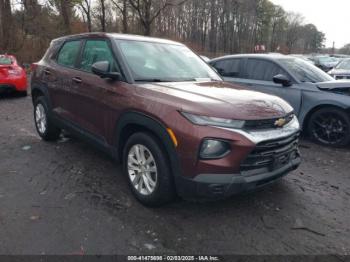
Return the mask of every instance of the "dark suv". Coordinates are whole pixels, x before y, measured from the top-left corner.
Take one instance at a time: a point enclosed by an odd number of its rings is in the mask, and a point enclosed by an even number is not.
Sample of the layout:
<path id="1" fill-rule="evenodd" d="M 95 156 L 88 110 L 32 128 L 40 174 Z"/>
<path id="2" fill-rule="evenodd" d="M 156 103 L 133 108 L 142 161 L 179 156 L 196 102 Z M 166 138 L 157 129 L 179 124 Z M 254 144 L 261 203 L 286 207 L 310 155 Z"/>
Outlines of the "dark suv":
<path id="1" fill-rule="evenodd" d="M 268 184 L 297 168 L 300 163 L 298 147 L 299 125 L 291 107 L 280 98 L 248 90 L 236 85 L 226 83 L 200 58 L 182 44 L 166 40 L 127 35 L 94 33 L 64 37 L 54 40 L 42 60 L 33 65 L 34 70 L 31 84 L 36 128 L 40 136 L 45 140 L 55 140 L 59 138 L 61 130 L 65 129 L 90 141 L 123 163 L 123 170 L 137 199 L 146 205 L 153 206 L 162 204 L 172 199 L 177 194 L 186 198 L 196 196 L 220 198 Z"/>

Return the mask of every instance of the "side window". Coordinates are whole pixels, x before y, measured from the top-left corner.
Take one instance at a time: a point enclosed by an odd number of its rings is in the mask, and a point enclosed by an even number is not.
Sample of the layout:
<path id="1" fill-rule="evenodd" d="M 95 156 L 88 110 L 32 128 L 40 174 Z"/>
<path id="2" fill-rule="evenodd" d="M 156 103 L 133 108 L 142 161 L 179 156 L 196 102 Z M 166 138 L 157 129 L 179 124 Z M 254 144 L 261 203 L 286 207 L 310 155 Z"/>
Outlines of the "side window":
<path id="1" fill-rule="evenodd" d="M 226 77 L 240 77 L 240 65 L 241 59 L 224 59 L 226 60 L 219 61 L 214 64 L 214 68 L 216 68 L 220 75 Z"/>
<path id="2" fill-rule="evenodd" d="M 75 67 L 75 63 L 79 54 L 80 49 L 80 45 L 81 41 L 80 40 L 78 41 L 72 41 L 66 42 L 59 52 L 57 59 L 57 63 L 64 66 L 71 67 Z"/>
<path id="3" fill-rule="evenodd" d="M 277 65 L 272 62 L 258 59 L 248 59 L 246 65 L 244 78 L 249 79 L 256 80 L 269 81 L 273 81 L 273 77 L 279 74 L 285 74 L 284 70 Z"/>
<path id="4" fill-rule="evenodd" d="M 91 68 L 93 64 L 97 62 L 106 61 L 110 62 L 112 68 L 116 67 L 115 66 L 113 55 L 109 47 L 107 42 L 104 40 L 87 40 L 85 44 L 84 51 L 82 56 L 80 68 L 85 71 L 91 72 Z"/>

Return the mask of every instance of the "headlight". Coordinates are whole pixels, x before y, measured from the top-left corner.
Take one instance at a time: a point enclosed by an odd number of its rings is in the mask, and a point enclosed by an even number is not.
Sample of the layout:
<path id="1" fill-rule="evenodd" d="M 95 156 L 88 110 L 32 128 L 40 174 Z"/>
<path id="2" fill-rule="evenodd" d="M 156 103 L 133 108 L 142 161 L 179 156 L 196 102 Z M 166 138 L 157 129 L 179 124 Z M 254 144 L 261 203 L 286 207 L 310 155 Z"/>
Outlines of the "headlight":
<path id="1" fill-rule="evenodd" d="M 245 126 L 245 121 L 241 120 L 236 120 L 220 118 L 213 117 L 201 116 L 183 112 L 180 113 L 191 122 L 194 124 L 198 125 L 207 126 L 216 126 L 230 128 L 241 129 Z"/>

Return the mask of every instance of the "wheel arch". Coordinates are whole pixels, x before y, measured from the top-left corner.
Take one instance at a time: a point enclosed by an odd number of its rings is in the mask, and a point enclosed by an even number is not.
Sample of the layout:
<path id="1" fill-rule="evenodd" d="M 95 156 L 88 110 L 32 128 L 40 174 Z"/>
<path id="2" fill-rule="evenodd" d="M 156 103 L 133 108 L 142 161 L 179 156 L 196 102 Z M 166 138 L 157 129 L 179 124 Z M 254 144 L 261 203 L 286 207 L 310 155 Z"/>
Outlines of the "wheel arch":
<path id="1" fill-rule="evenodd" d="M 37 85 L 32 85 L 31 92 L 32 100 L 33 104 L 37 98 L 41 96 L 44 96 L 46 101 L 48 104 L 49 110 L 51 110 L 51 101 L 47 89 L 41 86 Z"/>
<path id="2" fill-rule="evenodd" d="M 120 162 L 122 159 L 123 150 L 128 138 L 133 134 L 140 132 L 146 132 L 150 133 L 155 136 L 158 140 L 163 146 L 167 154 L 171 167 L 172 174 L 175 176 L 179 176 L 181 174 L 179 162 L 175 146 L 169 134 L 168 134 L 166 126 L 158 120 L 153 117 L 147 115 L 143 113 L 132 111 L 134 112 L 126 112 L 119 118 L 115 128 L 114 145 L 116 149 L 116 157 Z"/>
<path id="3" fill-rule="evenodd" d="M 307 131 L 307 125 L 310 118 L 313 114 L 319 110 L 326 108 L 334 108 L 340 110 L 342 110 L 346 112 L 350 115 L 350 107 L 347 108 L 340 105 L 328 103 L 326 104 L 320 104 L 316 106 L 315 106 L 310 110 L 307 113 L 304 117 L 302 121 L 302 127 L 304 131 Z"/>

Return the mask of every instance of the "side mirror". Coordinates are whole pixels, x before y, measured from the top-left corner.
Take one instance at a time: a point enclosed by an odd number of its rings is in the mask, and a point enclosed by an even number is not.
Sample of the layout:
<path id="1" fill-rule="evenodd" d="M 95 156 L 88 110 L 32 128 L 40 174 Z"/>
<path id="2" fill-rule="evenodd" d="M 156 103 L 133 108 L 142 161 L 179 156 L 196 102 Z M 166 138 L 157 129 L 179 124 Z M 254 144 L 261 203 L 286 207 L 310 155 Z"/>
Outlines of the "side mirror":
<path id="1" fill-rule="evenodd" d="M 97 62 L 92 65 L 92 72 L 102 78 L 108 78 L 116 80 L 120 79 L 121 74 L 118 72 L 110 72 L 110 63 L 107 61 L 99 61 L 101 62 Z"/>
<path id="2" fill-rule="evenodd" d="M 280 74 L 273 77 L 273 82 L 277 84 L 281 84 L 285 87 L 291 86 L 292 84 L 291 80 L 286 76 L 282 74 Z"/>

